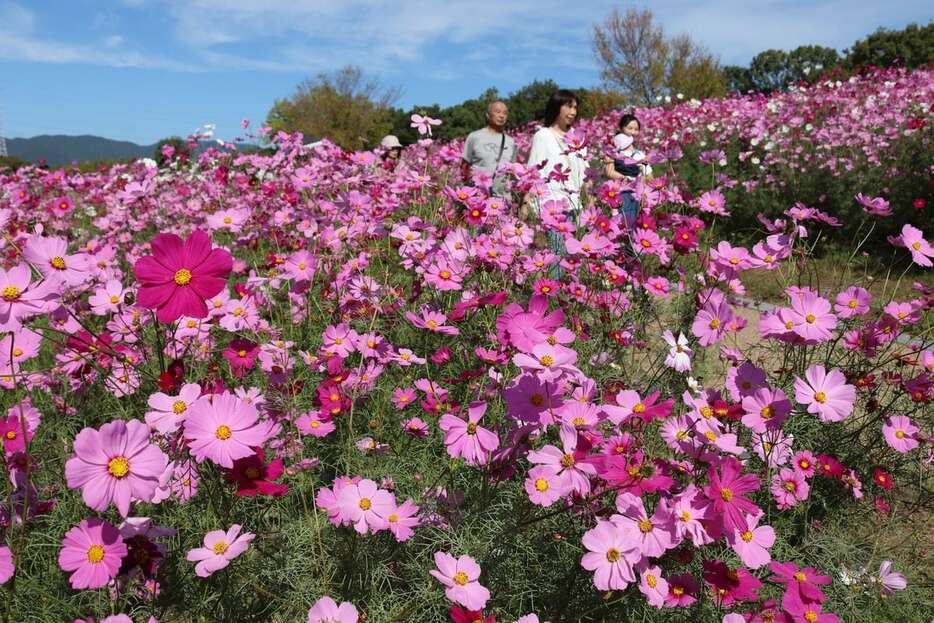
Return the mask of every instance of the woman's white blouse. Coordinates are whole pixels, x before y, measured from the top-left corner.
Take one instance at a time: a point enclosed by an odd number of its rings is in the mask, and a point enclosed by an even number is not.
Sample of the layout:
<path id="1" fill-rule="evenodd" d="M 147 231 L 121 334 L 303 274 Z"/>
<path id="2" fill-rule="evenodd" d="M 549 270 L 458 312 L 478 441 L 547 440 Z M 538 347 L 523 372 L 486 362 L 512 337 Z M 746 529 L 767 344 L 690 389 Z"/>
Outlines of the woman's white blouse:
<path id="1" fill-rule="evenodd" d="M 549 128 L 542 127 L 534 134 L 527 162 L 529 166 L 537 165 L 545 161 L 545 166 L 540 171 L 541 176 L 546 179 L 557 164 L 562 165 L 565 171 L 569 171 L 569 178 L 564 182 L 553 180 L 547 182 L 549 196 L 541 197 L 542 201 L 561 197 L 565 197 L 569 200 L 571 209 L 576 211 L 581 209 L 581 199 L 580 194 L 587 164 L 580 152 L 565 153 L 565 145 L 556 133 Z"/>

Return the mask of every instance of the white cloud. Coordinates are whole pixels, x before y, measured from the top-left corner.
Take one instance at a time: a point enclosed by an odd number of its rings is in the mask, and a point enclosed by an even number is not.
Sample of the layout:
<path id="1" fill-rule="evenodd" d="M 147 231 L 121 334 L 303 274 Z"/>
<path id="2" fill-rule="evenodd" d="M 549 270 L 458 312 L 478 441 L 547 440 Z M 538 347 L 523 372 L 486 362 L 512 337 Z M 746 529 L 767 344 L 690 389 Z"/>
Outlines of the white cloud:
<path id="1" fill-rule="evenodd" d="M 124 37 L 117 35 L 112 35 L 105 38 L 104 43 L 105 47 L 111 48 L 118 47 L 124 42 Z"/>

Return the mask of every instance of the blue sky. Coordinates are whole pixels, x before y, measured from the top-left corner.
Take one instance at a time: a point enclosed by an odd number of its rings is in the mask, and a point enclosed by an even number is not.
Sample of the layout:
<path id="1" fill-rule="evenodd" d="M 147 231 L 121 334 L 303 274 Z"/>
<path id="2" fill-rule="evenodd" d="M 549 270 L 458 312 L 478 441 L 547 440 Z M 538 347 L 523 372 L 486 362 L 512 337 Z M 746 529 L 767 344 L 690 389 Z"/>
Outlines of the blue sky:
<path id="1" fill-rule="evenodd" d="M 186 135 L 203 124 L 215 123 L 217 136 L 229 140 L 238 135 L 243 117 L 261 124 L 275 98 L 287 96 L 302 79 L 355 63 L 385 84 L 403 87 L 399 106 L 435 103 L 449 105 L 477 95 L 491 85 L 507 93 L 537 78 L 551 78 L 568 87 L 597 85 L 600 77 L 589 46 L 592 25 L 622 3 L 605 0 L 562 1 L 544 0 L 76 0 L 66 1 L 0 0 L 0 110 L 5 135 L 12 137 L 45 134 L 94 134 L 148 144 L 171 134 Z M 909 0 L 896 2 L 825 0 L 796 1 L 656 0 L 648 5 L 669 34 L 686 32 L 716 53 L 724 64 L 746 64 L 757 52 L 770 48 L 790 49 L 809 42 L 842 49 L 880 26 L 898 29 L 912 22 L 927 23 L 934 13 L 927 2 Z"/>

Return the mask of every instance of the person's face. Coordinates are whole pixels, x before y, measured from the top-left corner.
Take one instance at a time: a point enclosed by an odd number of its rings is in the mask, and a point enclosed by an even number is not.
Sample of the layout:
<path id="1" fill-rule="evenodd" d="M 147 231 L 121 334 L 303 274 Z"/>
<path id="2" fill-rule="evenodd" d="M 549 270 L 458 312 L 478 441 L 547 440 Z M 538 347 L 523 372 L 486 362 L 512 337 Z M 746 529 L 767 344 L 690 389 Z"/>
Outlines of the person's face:
<path id="1" fill-rule="evenodd" d="M 397 160 L 400 158 L 401 148 L 391 148 L 387 153 L 387 160 Z"/>
<path id="2" fill-rule="evenodd" d="M 487 116 L 487 121 L 492 127 L 501 128 L 505 126 L 508 115 L 508 108 L 503 102 L 497 102 L 488 109 Z"/>
<path id="3" fill-rule="evenodd" d="M 635 139 L 639 134 L 641 129 L 639 122 L 635 120 L 630 120 L 622 129 L 622 133 L 632 137 Z"/>
<path id="4" fill-rule="evenodd" d="M 571 102 L 562 105 L 558 118 L 558 123 L 565 127 L 572 125 L 577 115 L 577 102 L 572 100 Z"/>

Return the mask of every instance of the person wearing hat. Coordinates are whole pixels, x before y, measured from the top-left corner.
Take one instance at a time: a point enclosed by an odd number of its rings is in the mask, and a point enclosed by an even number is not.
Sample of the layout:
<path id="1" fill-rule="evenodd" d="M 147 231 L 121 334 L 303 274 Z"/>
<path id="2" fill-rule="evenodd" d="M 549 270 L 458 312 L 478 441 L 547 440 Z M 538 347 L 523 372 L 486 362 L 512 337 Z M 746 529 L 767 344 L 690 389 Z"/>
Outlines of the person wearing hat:
<path id="1" fill-rule="evenodd" d="M 398 162 L 403 147 L 398 138 L 394 135 L 387 135 L 380 141 L 380 146 L 383 151 L 383 160 L 385 168 L 389 169 L 393 169 Z"/>
<path id="2" fill-rule="evenodd" d="M 516 155 L 515 141 L 505 133 L 505 126 L 508 115 L 507 105 L 502 101 L 496 100 L 488 105 L 486 115 L 487 126 L 469 134 L 466 139 L 462 155 L 462 172 L 465 179 L 469 179 L 473 168 L 481 170 L 492 176 L 492 195 L 501 196 L 506 195 L 505 180 L 501 175 L 497 175 L 497 168 L 501 162 L 514 162 Z"/>

